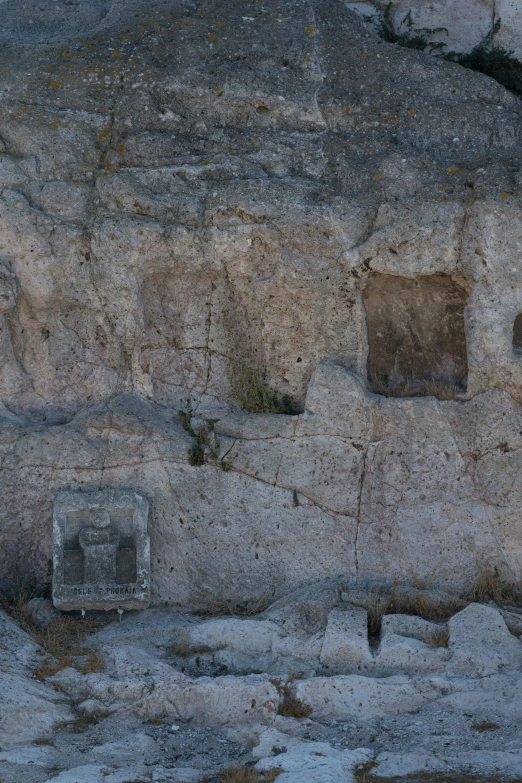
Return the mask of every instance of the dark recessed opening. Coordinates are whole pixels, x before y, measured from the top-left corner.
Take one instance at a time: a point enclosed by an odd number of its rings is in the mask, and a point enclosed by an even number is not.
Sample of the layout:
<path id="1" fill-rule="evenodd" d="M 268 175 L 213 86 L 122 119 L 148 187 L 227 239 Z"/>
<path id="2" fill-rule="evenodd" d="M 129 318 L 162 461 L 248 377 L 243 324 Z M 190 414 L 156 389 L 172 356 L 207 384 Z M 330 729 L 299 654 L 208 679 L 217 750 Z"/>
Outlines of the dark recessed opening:
<path id="1" fill-rule="evenodd" d="M 522 313 L 520 313 L 515 319 L 513 327 L 513 348 L 516 354 L 522 355 Z"/>
<path id="2" fill-rule="evenodd" d="M 363 293 L 366 314 L 369 351 L 368 360 L 368 380 L 373 393 L 399 397 L 432 395 L 440 399 L 452 399 L 467 390 L 467 359 L 464 316 L 464 311 L 468 295 L 466 290 L 448 275 L 436 274 L 412 279 L 384 274 L 371 274 Z M 522 350 L 522 323 L 520 344 Z"/>

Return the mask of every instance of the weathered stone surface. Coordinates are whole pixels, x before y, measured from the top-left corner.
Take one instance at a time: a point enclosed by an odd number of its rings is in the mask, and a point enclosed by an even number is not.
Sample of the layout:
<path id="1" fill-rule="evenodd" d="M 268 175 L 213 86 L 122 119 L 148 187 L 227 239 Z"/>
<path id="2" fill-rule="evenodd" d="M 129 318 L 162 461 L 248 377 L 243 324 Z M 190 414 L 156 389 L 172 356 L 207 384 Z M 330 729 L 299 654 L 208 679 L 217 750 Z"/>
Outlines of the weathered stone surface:
<path id="1" fill-rule="evenodd" d="M 299 698 L 313 708 L 315 714 L 320 717 L 333 717 L 363 715 L 367 719 L 397 712 L 414 712 L 428 702 L 439 697 L 441 693 L 442 683 L 436 681 L 414 682 L 400 675 L 378 679 L 373 679 L 355 674 L 330 677 L 317 677 L 311 680 L 300 680 L 296 686 L 296 692 Z"/>
<path id="2" fill-rule="evenodd" d="M 456 677 L 474 670 L 477 676 L 491 675 L 508 670 L 518 670 L 522 664 L 522 642 L 510 633 L 500 612 L 495 608 L 478 604 L 472 604 L 452 617 L 448 623 L 450 634 L 449 648 L 452 654 L 449 670 Z"/>
<path id="3" fill-rule="evenodd" d="M 415 581 L 461 589 L 473 582 L 480 567 L 496 567 L 503 576 L 518 579 L 522 568 L 519 510 L 522 362 L 513 345 L 513 323 L 521 311 L 520 101 L 490 78 L 377 39 L 339 0 L 273 1 L 246 14 L 243 0 L 212 1 L 202 10 L 182 2 L 131 0 L 48 6 L 5 0 L 0 57 L 0 332 L 1 582 L 11 586 L 17 562 L 24 578 L 44 579 L 51 554 L 51 501 L 59 490 L 133 488 L 151 501 L 151 601 L 200 606 L 222 597 L 237 603 L 283 593 L 320 578 Z M 362 291 L 375 276 L 398 279 L 410 291 L 436 278 L 470 295 L 459 311 L 458 372 L 467 364 L 467 389 L 462 401 L 384 398 L 367 393 L 369 338 Z M 289 394 L 300 416 L 239 413 L 234 388 L 250 372 L 265 380 L 270 393 Z M 481 36 L 488 2 L 418 4 L 420 23 L 428 25 L 447 12 L 456 35 Z M 415 346 L 432 370 L 448 363 L 434 341 L 431 364 L 424 345 Z M 427 329 L 418 329 L 419 307 L 410 308 L 411 334 L 423 342 Z M 196 445 L 190 421 L 205 426 L 206 443 Z M 198 445 L 207 463 L 199 467 L 190 452 Z M 401 1 L 392 10 L 403 15 L 409 9 Z"/>
<path id="4" fill-rule="evenodd" d="M 320 658 L 321 663 L 332 672 L 363 670 L 373 664 L 373 658 L 368 644 L 367 614 L 365 610 L 357 608 L 348 608 L 346 609 L 334 609 L 329 613 Z"/>
<path id="5" fill-rule="evenodd" d="M 73 716 L 67 701 L 64 696 L 54 691 L 52 687 L 33 678 L 32 671 L 41 659 L 41 651 L 28 635 L 19 628 L 5 613 L 0 610 L 0 691 L 2 695 L 0 702 L 0 746 L 3 751 L 39 739 L 45 740 L 50 738 L 57 724 L 73 720 Z"/>

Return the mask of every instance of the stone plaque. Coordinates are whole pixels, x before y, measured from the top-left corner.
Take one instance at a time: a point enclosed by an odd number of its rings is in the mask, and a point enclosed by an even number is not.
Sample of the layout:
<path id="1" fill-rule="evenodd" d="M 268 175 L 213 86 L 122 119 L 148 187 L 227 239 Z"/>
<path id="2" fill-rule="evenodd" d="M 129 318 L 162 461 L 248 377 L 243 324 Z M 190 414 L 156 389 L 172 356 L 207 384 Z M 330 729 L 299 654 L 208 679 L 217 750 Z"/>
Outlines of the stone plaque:
<path id="1" fill-rule="evenodd" d="M 53 602 L 56 607 L 63 610 L 86 609 L 136 609 L 148 607 L 150 599 L 150 552 L 148 530 L 148 501 L 134 490 L 120 489 L 83 490 L 59 492 L 55 501 L 53 522 L 54 532 Z"/>

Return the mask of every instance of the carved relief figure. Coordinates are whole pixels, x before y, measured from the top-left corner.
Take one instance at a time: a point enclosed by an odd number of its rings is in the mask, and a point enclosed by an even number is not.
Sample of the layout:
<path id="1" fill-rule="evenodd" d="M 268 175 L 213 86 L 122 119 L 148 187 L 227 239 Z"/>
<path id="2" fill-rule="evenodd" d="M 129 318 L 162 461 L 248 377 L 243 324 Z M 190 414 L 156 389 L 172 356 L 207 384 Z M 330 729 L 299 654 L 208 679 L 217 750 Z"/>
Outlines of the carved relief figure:
<path id="1" fill-rule="evenodd" d="M 83 528 L 79 533 L 79 542 L 84 558 L 84 582 L 90 584 L 113 583 L 116 579 L 116 557 L 120 542 L 120 534 L 116 527 L 111 526 L 109 513 L 104 509 L 91 510 L 90 517 L 90 526 Z"/>

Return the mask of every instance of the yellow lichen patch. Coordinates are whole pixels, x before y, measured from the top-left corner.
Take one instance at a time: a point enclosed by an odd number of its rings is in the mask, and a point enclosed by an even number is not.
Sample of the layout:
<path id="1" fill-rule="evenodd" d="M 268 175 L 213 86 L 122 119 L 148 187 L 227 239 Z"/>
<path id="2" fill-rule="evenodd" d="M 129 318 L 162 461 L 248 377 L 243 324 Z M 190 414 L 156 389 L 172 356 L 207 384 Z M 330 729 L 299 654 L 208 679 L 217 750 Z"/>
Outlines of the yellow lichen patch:
<path id="1" fill-rule="evenodd" d="M 505 199 L 508 197 L 508 193 L 506 192 L 501 192 L 500 194 L 500 198 Z"/>
<path id="2" fill-rule="evenodd" d="M 112 56 L 115 57 L 121 55 L 121 50 L 116 50 L 112 52 Z"/>
<path id="3" fill-rule="evenodd" d="M 214 40 L 216 37 L 216 35 L 212 33 L 211 32 L 208 36 L 209 39 Z"/>
<path id="4" fill-rule="evenodd" d="M 382 174 L 381 173 L 377 173 L 375 176 L 375 180 L 380 180 L 382 178 Z"/>
<path id="5" fill-rule="evenodd" d="M 115 147 L 116 154 L 123 155 L 125 151 L 125 145 L 123 144 L 121 144 Z"/>
<path id="6" fill-rule="evenodd" d="M 458 170 L 458 166 L 453 166 L 448 172 L 449 175 L 451 175 L 455 174 Z"/>
<path id="7" fill-rule="evenodd" d="M 367 56 L 367 53 L 363 52 L 361 55 L 362 58 L 367 58 L 368 54 Z"/>
<path id="8" fill-rule="evenodd" d="M 444 185 L 440 185 L 438 188 L 439 191 L 444 191 L 446 190 L 446 186 Z"/>
<path id="9" fill-rule="evenodd" d="M 98 137 L 98 138 L 101 144 L 106 143 L 110 136 L 111 132 L 111 128 L 110 126 L 106 126 L 99 132 Z"/>
<path id="10" fill-rule="evenodd" d="M 223 27 L 225 23 L 222 21 L 217 21 L 219 22 L 215 22 L 215 26 L 218 27 Z"/>
<path id="11" fill-rule="evenodd" d="M 310 35 L 314 33 L 315 31 L 315 29 L 314 28 L 309 26 L 310 27 L 306 27 L 304 31 L 306 33 L 304 34 Z"/>
<path id="12" fill-rule="evenodd" d="M 345 108 L 345 114 L 349 114 L 351 110 L 352 109 L 348 106 L 346 107 Z"/>
<path id="13" fill-rule="evenodd" d="M 309 63 L 311 62 L 311 58 L 310 57 L 306 57 L 305 60 L 305 62 Z"/>
<path id="14" fill-rule="evenodd" d="M 416 111 L 413 109 L 412 108 L 409 112 L 410 115 L 414 117 L 416 116 Z"/>

